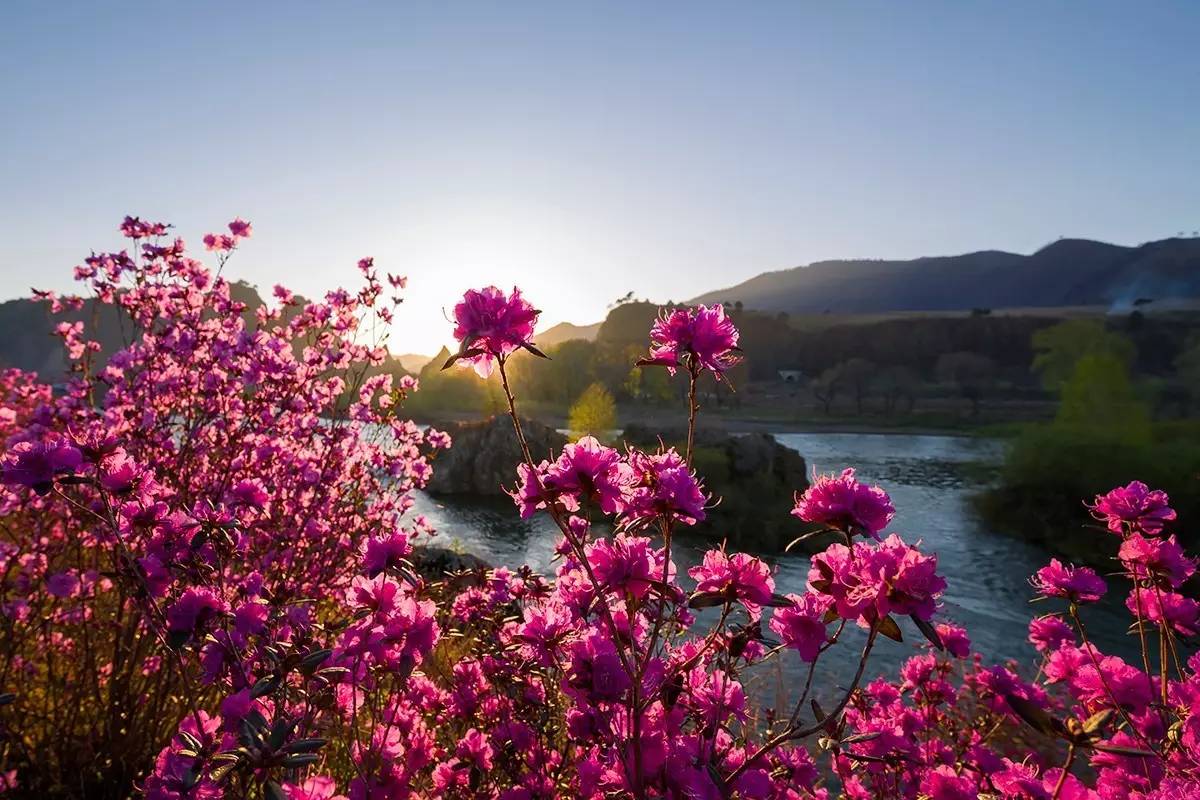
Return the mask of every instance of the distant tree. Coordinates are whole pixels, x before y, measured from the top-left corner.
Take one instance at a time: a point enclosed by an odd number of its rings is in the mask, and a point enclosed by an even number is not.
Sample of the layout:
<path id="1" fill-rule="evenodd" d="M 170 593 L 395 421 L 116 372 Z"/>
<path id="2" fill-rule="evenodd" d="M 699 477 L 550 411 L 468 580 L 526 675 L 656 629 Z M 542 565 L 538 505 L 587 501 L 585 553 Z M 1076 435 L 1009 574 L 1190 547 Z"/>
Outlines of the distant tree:
<path id="1" fill-rule="evenodd" d="M 995 362 L 991 358 L 972 352 L 961 351 L 944 354 L 938 359 L 935 370 L 938 380 L 954 386 L 959 394 L 971 403 L 971 416 L 978 415 L 981 402 L 986 393 L 995 385 L 997 371 Z"/>
<path id="2" fill-rule="evenodd" d="M 921 378 L 915 370 L 902 365 L 891 365 L 878 371 L 873 380 L 873 388 L 884 400 L 885 413 L 891 415 L 897 410 L 901 401 L 905 401 L 906 412 L 911 412 L 915 403 L 915 397 L 921 383 Z"/>
<path id="3" fill-rule="evenodd" d="M 1107 436 L 1114 436 L 1135 443 L 1144 443 L 1150 440 L 1150 420 L 1148 410 L 1135 393 L 1126 363 L 1113 354 L 1088 354 L 1078 361 L 1071 377 L 1063 386 L 1060 407 L 1055 421 L 1056 425 L 1102 432 Z"/>
<path id="4" fill-rule="evenodd" d="M 603 436 L 616 426 L 616 408 L 612 395 L 603 384 L 597 382 L 589 386 L 570 409 L 568 426 L 573 433 Z"/>
<path id="5" fill-rule="evenodd" d="M 644 368 L 636 367 L 630 370 L 623 384 L 624 390 L 631 398 L 655 404 L 661 404 L 669 402 L 675 397 L 675 391 L 671 385 L 669 373 L 665 369 L 659 368 Z"/>
<path id="6" fill-rule="evenodd" d="M 1035 353 L 1031 369 L 1039 375 L 1043 386 L 1050 391 L 1060 391 L 1066 382 L 1073 376 L 1076 364 L 1085 356 L 1095 354 L 1110 355 L 1128 366 L 1137 354 L 1134 345 L 1122 335 L 1107 330 L 1101 322 L 1088 319 L 1072 319 L 1037 331 L 1033 334 L 1032 342 Z"/>
<path id="7" fill-rule="evenodd" d="M 841 373 L 842 381 L 855 400 L 857 414 L 863 414 L 863 400 L 870 394 L 878 368 L 874 363 L 863 358 L 856 357 L 850 359 L 841 365 Z"/>
<path id="8" fill-rule="evenodd" d="M 829 368 L 824 371 L 809 384 L 814 397 L 822 404 L 825 415 L 831 413 L 833 403 L 837 395 L 844 385 L 844 378 L 842 374 L 842 364 Z"/>
<path id="9" fill-rule="evenodd" d="M 1186 398 L 1186 405 L 1190 405 L 1193 399 L 1200 396 L 1200 335 L 1192 335 L 1188 345 L 1177 357 L 1174 362 L 1181 388 Z"/>

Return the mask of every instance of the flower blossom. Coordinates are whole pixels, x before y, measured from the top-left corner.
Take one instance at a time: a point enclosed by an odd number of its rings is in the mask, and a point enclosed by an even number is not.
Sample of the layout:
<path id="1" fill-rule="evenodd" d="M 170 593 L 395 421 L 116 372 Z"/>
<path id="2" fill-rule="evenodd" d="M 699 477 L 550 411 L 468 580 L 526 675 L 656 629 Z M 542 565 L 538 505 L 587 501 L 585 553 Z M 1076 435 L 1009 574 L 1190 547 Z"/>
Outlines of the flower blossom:
<path id="1" fill-rule="evenodd" d="M 839 475 L 819 475 L 809 488 L 797 499 L 792 515 L 805 521 L 829 526 L 850 534 L 863 533 L 879 540 L 879 533 L 885 529 L 894 516 L 895 510 L 886 492 L 878 486 L 868 486 L 857 481 L 854 468 L 847 468 Z"/>
<path id="2" fill-rule="evenodd" d="M 1062 598 L 1075 602 L 1089 603 L 1098 601 L 1106 591 L 1106 583 L 1091 568 L 1064 565 L 1057 559 L 1052 559 L 1048 565 L 1040 569 L 1031 579 L 1031 583 L 1042 596 Z"/>
<path id="3" fill-rule="evenodd" d="M 1162 532 L 1164 524 L 1176 520 L 1176 512 L 1169 505 L 1169 496 L 1161 490 L 1151 490 L 1144 482 L 1134 481 L 1123 487 L 1118 487 L 1103 495 L 1098 495 L 1090 508 L 1096 520 L 1104 521 L 1111 532 L 1121 534 L 1128 526 L 1148 535 L 1156 535 Z"/>
<path id="4" fill-rule="evenodd" d="M 625 516 L 634 526 L 661 516 L 691 526 L 705 519 L 704 506 L 706 499 L 698 481 L 681 456 L 673 448 L 653 455 L 637 451 L 631 452 L 629 458 L 632 476 L 625 500 Z"/>
<path id="5" fill-rule="evenodd" d="M 55 476 L 76 472 L 82 463 L 82 453 L 64 437 L 53 437 L 41 442 L 19 442 L 11 447 L 0 463 L 0 479 L 4 484 L 30 487 L 39 494 L 45 494 L 51 490 Z"/>
<path id="6" fill-rule="evenodd" d="M 785 596 L 792 604 L 776 609 L 769 624 L 770 629 L 778 635 L 784 645 L 797 651 L 802 659 L 807 662 L 815 661 L 828 637 L 825 615 L 831 604 L 829 597 L 813 592 L 807 592 L 803 595 L 789 594 Z"/>
<path id="7" fill-rule="evenodd" d="M 454 338 L 460 342 L 460 351 L 448 361 L 444 368 L 457 361 L 471 364 L 480 377 L 487 378 L 491 373 L 496 359 L 502 359 L 518 349 L 524 348 L 540 355 L 531 342 L 539 312 L 522 297 L 519 289 L 514 288 L 510 296 L 492 285 L 481 290 L 469 290 L 454 308 L 455 323 Z"/>
<path id="8" fill-rule="evenodd" d="M 673 373 L 679 367 L 697 370 L 709 370 L 719 377 L 727 370 L 741 362 L 741 358 L 737 355 L 739 336 L 738 328 L 726 316 L 724 308 L 718 304 L 710 306 L 701 305 L 694 308 L 680 308 L 665 312 L 655 321 L 650 332 L 651 345 L 648 357 L 639 361 L 638 365 L 651 365 L 666 366 Z"/>
<path id="9" fill-rule="evenodd" d="M 936 574 L 937 556 L 923 554 L 893 534 L 877 545 L 857 541 L 850 547 L 836 543 L 812 558 L 808 579 L 810 589 L 831 598 L 838 615 L 845 619 L 857 619 L 860 625 L 868 626 L 894 612 L 930 620 L 936 610 L 938 600 L 946 585 L 945 580 Z"/>
<path id="10" fill-rule="evenodd" d="M 739 601 L 750 613 L 752 618 L 757 618 L 761 607 L 771 603 L 774 591 L 774 582 L 768 566 L 762 561 L 744 553 L 736 553 L 730 556 L 722 549 L 713 549 L 706 552 L 702 564 L 689 570 L 689 574 L 697 583 L 697 592 L 718 594 L 730 601 Z"/>

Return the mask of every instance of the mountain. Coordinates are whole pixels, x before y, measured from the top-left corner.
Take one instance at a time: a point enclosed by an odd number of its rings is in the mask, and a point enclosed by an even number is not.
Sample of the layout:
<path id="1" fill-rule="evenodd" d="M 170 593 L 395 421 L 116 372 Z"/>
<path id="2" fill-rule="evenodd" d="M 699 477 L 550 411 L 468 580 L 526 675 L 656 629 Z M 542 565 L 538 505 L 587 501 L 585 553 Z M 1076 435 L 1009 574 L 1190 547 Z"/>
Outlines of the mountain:
<path id="1" fill-rule="evenodd" d="M 427 355 L 415 354 L 410 353 L 392 357 L 407 371 L 415 375 L 420 373 L 423 367 L 432 361 L 432 357 Z"/>
<path id="2" fill-rule="evenodd" d="M 1130 247 L 1083 239 L 1061 239 L 1029 255 L 993 250 L 909 260 L 844 260 L 824 261 L 786 270 L 765 273 L 737 285 L 699 295 L 688 303 L 741 303 L 747 308 L 772 312 L 805 313 L 859 313 L 1095 305 L 1132 306 L 1137 299 L 1200 298 L 1200 238 L 1172 238 Z"/>
<path id="3" fill-rule="evenodd" d="M 601 327 L 602 323 L 581 326 L 563 322 L 535 335 L 534 342 L 541 348 L 553 346 L 566 341 L 580 339 L 590 341 L 595 340 Z"/>

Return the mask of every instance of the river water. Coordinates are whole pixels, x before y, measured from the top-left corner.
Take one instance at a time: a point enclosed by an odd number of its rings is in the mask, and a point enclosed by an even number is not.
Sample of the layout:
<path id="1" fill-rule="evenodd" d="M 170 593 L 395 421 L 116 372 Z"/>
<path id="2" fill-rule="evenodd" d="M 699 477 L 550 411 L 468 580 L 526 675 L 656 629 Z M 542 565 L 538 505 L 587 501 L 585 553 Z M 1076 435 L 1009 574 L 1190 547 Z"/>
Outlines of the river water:
<path id="1" fill-rule="evenodd" d="M 1029 604 L 1033 594 L 1027 579 L 1050 558 L 1041 548 L 990 529 L 975 513 L 969 498 L 985 486 L 990 470 L 1004 456 L 1002 441 L 978 438 L 923 435 L 816 433 L 776 435 L 777 440 L 803 454 L 811 471 L 831 472 L 854 466 L 860 479 L 881 485 L 889 493 L 898 512 L 890 529 L 911 543 L 921 539 L 923 551 L 938 554 L 940 572 L 947 581 L 942 617 L 960 623 L 970 632 L 974 648 L 995 663 L 1011 658 L 1031 662 L 1033 651 L 1026 639 L 1029 618 L 1055 609 L 1048 602 Z M 552 558 L 559 531 L 544 515 L 526 522 L 519 519 L 510 501 L 441 501 L 419 494 L 417 510 L 434 521 L 441 545 L 462 547 L 497 565 L 529 565 L 545 573 L 553 570 Z M 1087 609 L 1088 632 L 1103 650 L 1131 658 L 1137 651 L 1125 631 L 1128 619 L 1119 603 L 1125 591 L 1113 584 L 1108 602 Z M 857 644 L 863 639 L 855 630 L 821 659 L 817 679 L 831 685 L 850 680 L 858 660 Z M 871 657 L 869 675 L 888 674 L 910 655 L 921 637 L 908 620 L 903 620 L 904 643 L 882 640 Z M 808 570 L 808 557 L 800 555 L 758 554 L 774 566 L 777 592 L 803 592 Z M 805 672 L 793 653 L 769 674 L 759 675 L 760 691 L 790 696 Z M 673 555 L 681 574 L 700 560 L 707 544 L 686 540 L 678 544 Z"/>

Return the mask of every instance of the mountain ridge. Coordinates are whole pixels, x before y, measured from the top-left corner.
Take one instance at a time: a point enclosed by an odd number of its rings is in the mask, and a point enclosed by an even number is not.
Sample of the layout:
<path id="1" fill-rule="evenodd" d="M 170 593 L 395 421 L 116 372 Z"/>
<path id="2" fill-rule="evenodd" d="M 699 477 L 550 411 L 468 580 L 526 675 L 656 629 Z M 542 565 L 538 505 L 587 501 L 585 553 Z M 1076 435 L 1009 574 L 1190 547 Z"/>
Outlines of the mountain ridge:
<path id="1" fill-rule="evenodd" d="M 926 256 L 913 259 L 833 259 L 762 273 L 736 285 L 699 294 L 687 303 L 741 302 L 744 307 L 762 311 L 796 313 L 873 313 L 895 311 L 940 311 L 978 308 L 1043 307 L 1128 304 L 1137 299 L 1193 298 L 1200 296 L 1200 238 L 1168 238 L 1133 247 L 1079 238 L 1066 238 L 1051 242 L 1028 256 L 995 249 L 945 256 Z"/>

